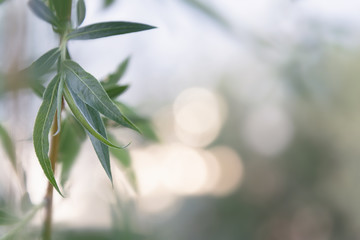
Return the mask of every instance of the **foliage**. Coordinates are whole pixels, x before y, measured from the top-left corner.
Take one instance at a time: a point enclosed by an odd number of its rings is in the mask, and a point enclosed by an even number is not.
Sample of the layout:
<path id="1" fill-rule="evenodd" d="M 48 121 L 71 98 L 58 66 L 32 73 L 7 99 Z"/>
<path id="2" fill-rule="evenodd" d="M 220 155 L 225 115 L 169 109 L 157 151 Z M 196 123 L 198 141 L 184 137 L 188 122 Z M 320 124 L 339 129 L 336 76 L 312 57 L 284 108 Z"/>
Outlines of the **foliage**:
<path id="1" fill-rule="evenodd" d="M 113 136 L 109 139 L 107 131 L 108 126 L 117 126 L 129 128 L 141 133 L 140 129 L 135 126 L 132 120 L 136 123 L 139 118 L 134 112 L 127 117 L 115 99 L 126 91 L 130 85 L 118 85 L 125 72 L 130 60 L 129 56 L 121 63 L 116 71 L 100 82 L 71 58 L 67 47 L 68 41 L 94 39 L 148 30 L 155 28 L 145 24 L 122 21 L 97 23 L 86 26 L 81 26 L 86 16 L 86 8 L 84 0 L 78 0 L 75 6 L 75 15 L 72 20 L 72 0 L 51 0 L 47 1 L 35 0 L 30 0 L 28 4 L 33 13 L 38 17 L 51 25 L 54 32 L 58 34 L 60 42 L 58 47 L 50 50 L 41 56 L 28 67 L 20 71 L 17 75 L 24 77 L 35 94 L 42 98 L 42 103 L 38 111 L 33 130 L 33 139 L 36 155 L 45 175 L 51 184 L 62 197 L 64 193 L 61 189 L 65 186 L 82 144 L 88 135 L 98 158 L 108 177 L 112 181 L 110 161 L 110 152 L 118 159 L 131 183 L 136 188 L 134 174 L 132 170 L 130 156 L 125 146 L 121 146 Z M 11 231 L 0 239 L 12 238 L 24 225 L 28 223 L 38 210 L 44 206 L 50 206 L 50 212 L 52 207 L 48 202 L 52 195 L 49 187 L 45 201 L 40 205 L 26 210 L 25 216 L 21 218 L 0 209 L 0 224 L 15 224 Z M 16 172 L 16 160 L 15 147 L 5 127 L 0 124 L 0 138 L 7 155 Z M 53 175 L 57 164 L 62 164 L 60 185 Z M 150 125 L 147 119 L 142 119 L 142 125 L 146 124 L 145 132 L 149 132 Z M 44 84 L 49 76 L 53 76 L 46 87 Z M 144 137 L 150 136 L 146 133 Z"/>

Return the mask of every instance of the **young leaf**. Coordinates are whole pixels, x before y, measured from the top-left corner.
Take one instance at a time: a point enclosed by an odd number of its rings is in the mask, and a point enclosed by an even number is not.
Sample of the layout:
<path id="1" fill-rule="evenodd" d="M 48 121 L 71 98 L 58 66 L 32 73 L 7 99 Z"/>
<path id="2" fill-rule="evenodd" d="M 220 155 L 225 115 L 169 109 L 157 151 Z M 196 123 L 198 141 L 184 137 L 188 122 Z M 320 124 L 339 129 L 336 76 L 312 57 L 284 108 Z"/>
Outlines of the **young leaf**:
<path id="1" fill-rule="evenodd" d="M 85 103 L 73 93 L 72 92 L 72 96 L 77 106 L 89 123 L 93 126 L 95 130 L 101 134 L 107 140 L 107 136 L 104 124 L 98 112 L 89 106 Z M 109 150 L 108 146 L 103 143 L 100 141 L 98 139 L 88 132 L 91 141 L 97 155 L 103 167 L 111 182 L 112 182 L 112 178 L 110 165 Z M 70 92 L 71 94 L 71 89 L 70 88 Z"/>
<path id="2" fill-rule="evenodd" d="M 90 123 L 88 119 L 84 116 L 84 114 L 77 106 L 69 90 L 65 84 L 64 92 L 64 96 L 71 110 L 75 117 L 86 130 L 95 137 L 102 142 L 107 145 L 111 147 L 117 148 L 121 149 L 127 147 L 120 147 L 113 144 L 105 138 L 97 131 L 95 129 Z"/>
<path id="3" fill-rule="evenodd" d="M 118 82 L 123 76 L 128 66 L 130 59 L 130 57 L 127 57 L 118 67 L 115 73 L 109 75 L 107 79 L 104 82 L 104 86 L 110 85 L 114 85 L 118 83 Z"/>
<path id="4" fill-rule="evenodd" d="M 77 29 L 68 34 L 68 39 L 79 40 L 95 39 L 100 38 L 116 35 L 129 33 L 136 32 L 153 29 L 154 27 L 149 25 L 137 23 L 129 22 L 105 22 L 101 23 L 98 23 L 82 27 Z"/>
<path id="5" fill-rule="evenodd" d="M 76 63 L 68 60 L 63 63 L 64 69 L 66 76 L 66 82 L 68 87 L 84 102 L 105 116 L 121 125 L 138 131 L 138 129 L 125 117 L 111 100 L 102 86 L 92 75 L 88 73 L 83 69 Z"/>
<path id="6" fill-rule="evenodd" d="M 53 13 L 45 4 L 45 3 L 39 0 L 30 0 L 28 4 L 29 4 L 29 6 L 35 15 L 36 15 L 43 20 L 55 26 L 57 26 L 59 25 L 58 21 L 56 17 Z"/>
<path id="7" fill-rule="evenodd" d="M 60 138 L 59 155 L 58 162 L 62 164 L 60 180 L 62 186 L 65 186 L 65 184 L 70 175 L 70 171 L 80 150 L 81 145 L 86 138 L 86 134 L 83 128 L 70 113 L 62 122 L 61 133 Z"/>
<path id="8" fill-rule="evenodd" d="M 49 147 L 49 141 L 48 137 L 49 133 L 54 117 L 56 109 L 56 100 L 59 83 L 59 77 L 57 74 L 51 81 L 46 89 L 44 93 L 44 99 L 41 105 L 36 118 L 34 128 L 33 134 L 34 148 L 40 164 L 45 174 L 49 181 L 59 193 L 61 195 L 62 195 L 55 179 L 50 160 L 48 155 Z"/>
<path id="9" fill-rule="evenodd" d="M 18 218 L 12 214 L 11 214 L 3 209 L 0 209 L 0 225 L 10 225 L 15 223 L 20 220 L 18 219 L 20 218 Z"/>
<path id="10" fill-rule="evenodd" d="M 27 68 L 22 71 L 26 73 L 30 74 L 34 76 L 40 76 L 47 72 L 56 62 L 58 59 L 60 55 L 60 50 L 59 48 L 55 48 L 50 50 L 44 54 L 40 57 Z"/>
<path id="11" fill-rule="evenodd" d="M 79 0 L 77 4 L 77 26 L 80 26 L 84 20 L 86 15 L 86 8 L 84 0 Z"/>
<path id="12" fill-rule="evenodd" d="M 2 142 L 4 149 L 8 156 L 14 169 L 16 169 L 16 158 L 15 147 L 12 140 L 10 136 L 4 127 L 0 124 L 0 138 Z"/>
<path id="13" fill-rule="evenodd" d="M 104 88 L 106 92 L 111 99 L 113 99 L 117 97 L 123 93 L 128 89 L 129 85 L 117 86 L 118 85 L 112 86 L 107 86 L 107 84 Z"/>

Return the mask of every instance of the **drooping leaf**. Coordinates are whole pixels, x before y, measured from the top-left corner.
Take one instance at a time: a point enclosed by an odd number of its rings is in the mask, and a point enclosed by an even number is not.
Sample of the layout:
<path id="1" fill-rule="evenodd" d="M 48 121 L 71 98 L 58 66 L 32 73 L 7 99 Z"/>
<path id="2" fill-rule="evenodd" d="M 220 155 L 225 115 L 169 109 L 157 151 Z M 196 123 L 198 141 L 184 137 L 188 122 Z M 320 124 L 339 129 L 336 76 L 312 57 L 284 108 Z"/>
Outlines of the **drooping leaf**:
<path id="1" fill-rule="evenodd" d="M 55 48 L 50 50 L 44 54 L 32 63 L 29 67 L 22 71 L 23 73 L 32 75 L 33 77 L 37 77 L 42 75 L 48 71 L 57 61 L 60 55 L 60 50 L 59 48 Z"/>
<path id="2" fill-rule="evenodd" d="M 35 15 L 39 17 L 41 19 L 55 26 L 58 26 L 59 24 L 58 20 L 51 10 L 45 5 L 45 3 L 39 0 L 30 0 L 28 4 L 29 4 L 29 6 Z"/>
<path id="3" fill-rule="evenodd" d="M 59 188 L 55 179 L 50 160 L 48 155 L 49 147 L 49 133 L 54 117 L 56 109 L 56 105 L 57 94 L 59 83 L 59 77 L 58 75 L 53 78 L 44 92 L 43 101 L 38 112 L 35 122 L 33 134 L 33 138 L 35 151 L 40 164 L 45 174 L 49 181 L 59 193 L 61 196 L 62 194 Z"/>
<path id="4" fill-rule="evenodd" d="M 77 4 L 77 26 L 80 26 L 84 20 L 86 15 L 86 8 L 84 0 L 79 0 Z"/>
<path id="5" fill-rule="evenodd" d="M 69 114 L 62 122 L 62 128 L 61 126 L 62 131 L 60 137 L 59 155 L 58 162 L 62 164 L 60 180 L 62 186 L 64 186 L 69 177 L 71 169 L 73 165 L 80 150 L 81 146 L 83 142 L 86 138 L 86 134 L 83 128 L 72 115 Z"/>
<path id="6" fill-rule="evenodd" d="M 111 99 L 114 99 L 123 93 L 128 89 L 129 85 L 124 85 L 120 86 L 114 85 L 116 86 L 105 86 L 104 88 L 106 92 Z"/>
<path id="7" fill-rule="evenodd" d="M 139 131 L 120 111 L 112 101 L 109 97 L 106 92 L 102 86 L 92 75 L 88 73 L 83 69 L 76 63 L 68 60 L 63 63 L 66 76 L 66 82 L 68 87 L 84 102 L 105 116 L 123 126 L 130 128 L 134 130 Z"/>
<path id="8" fill-rule="evenodd" d="M 64 96 L 71 110 L 75 117 L 84 128 L 91 134 L 99 140 L 105 144 L 111 147 L 112 147 L 121 149 L 125 147 L 120 147 L 113 144 L 101 135 L 91 124 L 84 114 L 77 106 L 73 98 L 73 97 L 69 91 L 67 86 L 65 84 L 64 91 Z"/>
<path id="9" fill-rule="evenodd" d="M 5 151 L 9 158 L 14 169 L 16 169 L 16 160 L 15 145 L 14 145 L 12 140 L 6 129 L 0 124 L 0 138 Z"/>
<path id="10" fill-rule="evenodd" d="M 107 139 L 106 129 L 102 120 L 99 113 L 91 107 L 89 106 L 85 103 L 73 93 L 71 93 L 71 89 L 70 88 L 70 92 L 77 106 L 89 123 L 93 126 L 95 130 L 99 133 L 106 139 Z M 91 141 L 97 155 L 106 173 L 111 181 L 112 181 L 112 176 L 111 171 L 109 153 L 109 147 L 100 141 L 98 139 L 88 132 Z"/>
<path id="11" fill-rule="evenodd" d="M 101 23 L 98 23 L 82 27 L 75 30 L 68 34 L 68 39 L 77 40 L 81 40 L 94 39 L 106 37 L 116 35 L 129 33 L 136 32 L 153 29 L 154 27 L 149 25 L 137 23 L 129 22 L 105 22 Z"/>
<path id="12" fill-rule="evenodd" d="M 118 67 L 116 71 L 108 76 L 106 80 L 102 83 L 104 83 L 104 86 L 110 85 L 114 85 L 118 83 L 121 79 L 125 73 L 129 63 L 130 59 L 130 57 L 127 57 Z"/>
<path id="13" fill-rule="evenodd" d="M 19 218 L 15 216 L 16 215 L 10 213 L 4 209 L 0 209 L 0 225 L 10 225 L 15 223 L 19 221 Z"/>

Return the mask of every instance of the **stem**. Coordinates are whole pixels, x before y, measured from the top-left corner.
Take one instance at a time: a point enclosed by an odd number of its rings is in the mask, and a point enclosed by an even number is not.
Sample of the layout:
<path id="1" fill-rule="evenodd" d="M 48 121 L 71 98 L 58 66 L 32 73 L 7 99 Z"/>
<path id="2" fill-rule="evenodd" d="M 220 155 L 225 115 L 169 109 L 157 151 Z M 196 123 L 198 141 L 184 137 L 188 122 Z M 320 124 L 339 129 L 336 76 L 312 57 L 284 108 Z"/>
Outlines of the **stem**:
<path id="1" fill-rule="evenodd" d="M 53 187 L 49 181 L 48 184 L 46 194 L 44 198 L 45 202 L 45 218 L 43 224 L 43 230 L 42 239 L 45 240 L 51 240 L 52 226 L 52 216 L 53 194 Z M 56 112 L 55 114 L 52 127 L 50 151 L 49 156 L 51 163 L 53 172 L 55 173 L 55 166 L 58 155 L 59 146 L 60 140 L 60 133 L 56 135 L 54 135 L 58 129 L 58 125 L 56 117 Z"/>

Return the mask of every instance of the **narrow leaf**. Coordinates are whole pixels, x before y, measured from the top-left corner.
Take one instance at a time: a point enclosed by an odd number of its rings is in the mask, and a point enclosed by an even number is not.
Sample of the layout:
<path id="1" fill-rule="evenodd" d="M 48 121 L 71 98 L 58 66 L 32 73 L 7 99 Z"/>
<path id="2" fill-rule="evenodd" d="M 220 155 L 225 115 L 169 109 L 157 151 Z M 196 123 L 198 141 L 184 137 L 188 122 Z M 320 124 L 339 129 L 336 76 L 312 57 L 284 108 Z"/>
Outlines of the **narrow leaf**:
<path id="1" fill-rule="evenodd" d="M 107 140 L 107 136 L 104 124 L 98 112 L 89 106 L 85 103 L 73 93 L 71 93 L 71 89 L 70 88 L 70 92 L 77 106 L 89 123 L 93 126 L 95 130 L 101 134 Z M 108 146 L 103 143 L 100 141 L 98 139 L 88 132 L 91 141 L 97 155 L 106 173 L 112 182 L 112 178 L 110 165 L 109 150 Z"/>
<path id="2" fill-rule="evenodd" d="M 86 15 L 86 8 L 84 0 L 79 0 L 77 4 L 77 26 L 80 26 L 84 20 Z"/>
<path id="3" fill-rule="evenodd" d="M 91 124 L 86 118 L 83 113 L 77 106 L 74 100 L 67 87 L 68 86 L 65 86 L 64 91 L 64 96 L 71 110 L 75 117 L 86 130 L 95 137 L 102 142 L 107 145 L 111 147 L 112 147 L 121 149 L 125 147 L 120 147 L 113 144 L 105 138 L 97 131 L 95 129 Z"/>
<path id="4" fill-rule="evenodd" d="M 22 71 L 23 72 L 29 74 L 36 77 L 36 76 L 40 76 L 49 71 L 49 70 L 57 61 L 60 55 L 60 50 L 59 48 L 55 48 L 50 50 L 44 54 L 32 63 L 29 67 Z"/>
<path id="5" fill-rule="evenodd" d="M 39 17 L 41 19 L 55 26 L 59 26 L 58 21 L 56 17 L 53 13 L 45 4 L 45 3 L 39 0 L 30 0 L 28 4 L 29 4 L 29 6 L 35 15 Z"/>
<path id="6" fill-rule="evenodd" d="M 5 151 L 9 158 L 14 169 L 16 169 L 16 158 L 15 145 L 14 145 L 12 140 L 6 129 L 0 124 L 0 138 Z"/>
<path id="7" fill-rule="evenodd" d="M 155 27 L 149 25 L 137 23 L 129 22 L 104 22 L 102 23 L 98 23 L 82 27 L 77 29 L 73 31 L 68 35 L 68 39 L 79 40 L 96 39 L 110 36 L 123 34 L 148 30 L 155 28 Z"/>
<path id="8" fill-rule="evenodd" d="M 114 85 L 118 83 L 121 79 L 125 73 L 127 69 L 130 59 L 130 57 L 127 57 L 118 67 L 116 71 L 112 74 L 109 75 L 105 82 L 104 81 L 105 86 L 108 85 Z"/>
<path id="9" fill-rule="evenodd" d="M 111 99 L 113 99 L 117 97 L 123 93 L 128 89 L 129 85 L 117 86 L 116 84 L 115 86 L 111 86 L 107 87 L 107 86 L 104 88 L 106 92 Z"/>
<path id="10" fill-rule="evenodd" d="M 55 179 L 50 160 L 48 155 L 49 147 L 49 138 L 48 140 L 49 133 L 54 117 L 56 109 L 56 100 L 59 83 L 59 77 L 57 74 L 51 81 L 46 89 L 44 93 L 44 99 L 41 105 L 36 118 L 35 123 L 33 134 L 33 138 L 35 150 L 37 156 L 40 164 L 45 174 L 49 181 L 59 193 L 61 195 L 62 195 Z"/>
<path id="11" fill-rule="evenodd" d="M 19 217 L 18 219 L 15 215 L 11 214 L 3 209 L 0 209 L 0 225 L 10 225 L 15 223 L 20 220 L 19 219 Z"/>
<path id="12" fill-rule="evenodd" d="M 84 102 L 105 116 L 109 118 L 123 126 L 130 128 L 134 130 L 139 131 L 120 111 L 112 101 L 109 97 L 106 92 L 102 86 L 92 75 L 88 73 L 83 69 L 76 63 L 68 60 L 64 62 L 64 70 L 66 74 L 66 82 L 68 87 Z"/>

